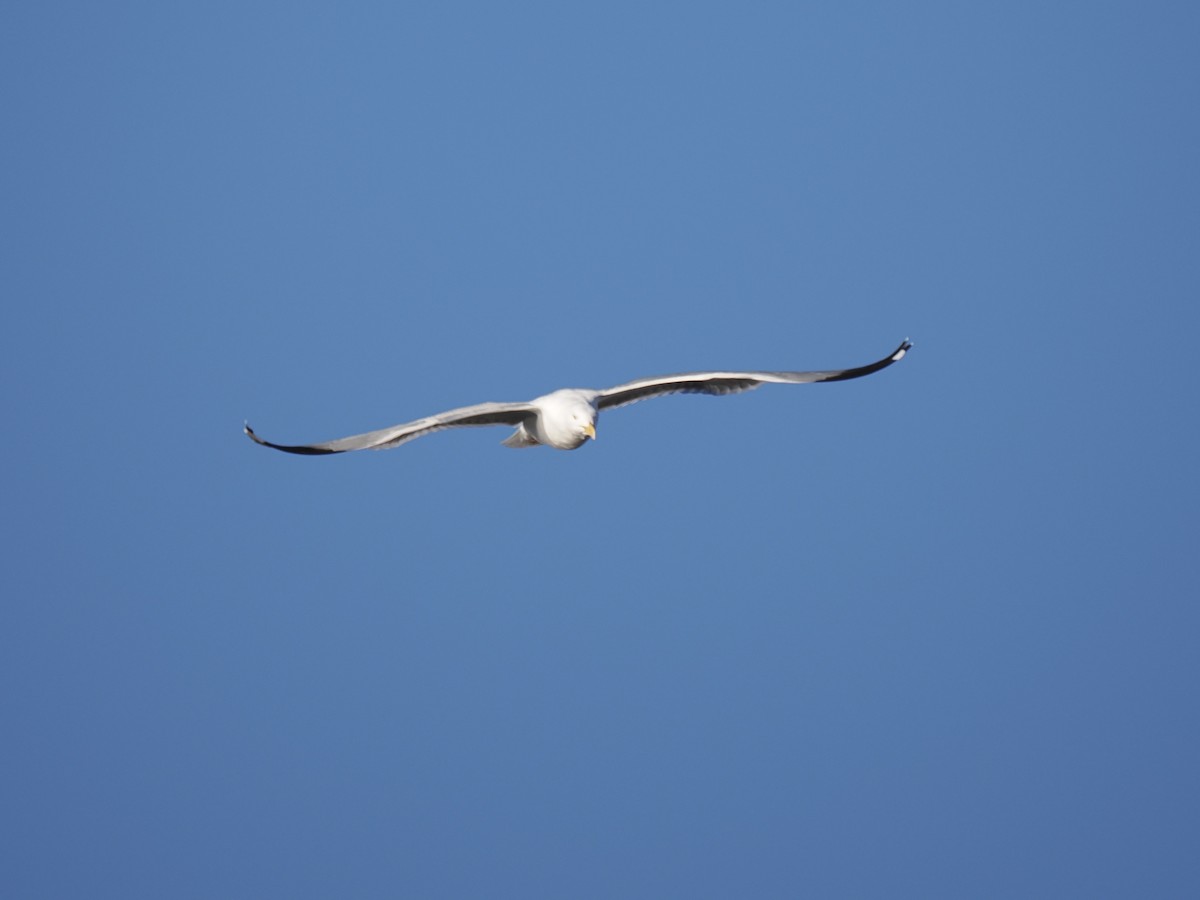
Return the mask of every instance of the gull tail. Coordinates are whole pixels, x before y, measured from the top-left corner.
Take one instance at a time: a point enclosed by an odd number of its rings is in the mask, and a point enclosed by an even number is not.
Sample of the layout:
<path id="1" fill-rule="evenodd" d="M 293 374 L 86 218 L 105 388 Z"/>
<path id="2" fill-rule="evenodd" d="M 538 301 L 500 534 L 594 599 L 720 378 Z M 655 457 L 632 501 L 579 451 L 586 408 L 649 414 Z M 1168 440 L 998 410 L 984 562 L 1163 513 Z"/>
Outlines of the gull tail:
<path id="1" fill-rule="evenodd" d="M 504 446 L 512 448 L 527 448 L 539 445 L 540 442 L 526 431 L 524 424 L 520 424 L 516 429 L 513 434 L 501 442 Z"/>

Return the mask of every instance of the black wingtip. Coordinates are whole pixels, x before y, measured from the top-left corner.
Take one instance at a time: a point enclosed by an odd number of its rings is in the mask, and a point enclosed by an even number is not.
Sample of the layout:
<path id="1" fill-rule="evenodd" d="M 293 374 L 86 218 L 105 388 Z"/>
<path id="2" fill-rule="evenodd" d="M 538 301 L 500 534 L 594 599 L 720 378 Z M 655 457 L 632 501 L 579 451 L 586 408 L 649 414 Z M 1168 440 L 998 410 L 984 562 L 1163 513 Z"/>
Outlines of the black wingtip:
<path id="1" fill-rule="evenodd" d="M 835 372 L 819 381 L 826 382 L 850 380 L 868 375 L 886 368 L 903 358 L 912 346 L 912 342 L 906 338 L 892 354 L 874 363 L 859 367 Z"/>
<path id="2" fill-rule="evenodd" d="M 257 444 L 284 452 L 300 455 L 331 455 L 342 451 L 312 446 L 292 446 L 275 444 L 259 437 L 246 422 L 243 428 L 246 435 Z"/>

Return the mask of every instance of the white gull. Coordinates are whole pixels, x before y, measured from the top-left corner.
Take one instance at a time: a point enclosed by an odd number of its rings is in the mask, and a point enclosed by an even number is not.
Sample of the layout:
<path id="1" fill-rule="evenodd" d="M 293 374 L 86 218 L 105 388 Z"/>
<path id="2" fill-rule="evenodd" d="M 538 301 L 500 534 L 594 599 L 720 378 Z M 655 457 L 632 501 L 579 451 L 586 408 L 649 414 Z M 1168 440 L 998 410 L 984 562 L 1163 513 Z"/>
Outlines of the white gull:
<path id="1" fill-rule="evenodd" d="M 848 380 L 872 374 L 902 359 L 913 344 L 906 339 L 892 354 L 871 364 L 849 369 L 799 372 L 777 371 L 705 371 L 639 379 L 606 389 L 561 389 L 527 402 L 504 403 L 492 402 L 463 407 L 391 427 L 321 443 L 301 445 L 283 445 L 263 440 L 246 423 L 244 432 L 258 444 L 294 454 L 321 455 L 364 449 L 389 449 L 434 432 L 455 427 L 501 425 L 515 427 L 515 432 L 502 442 L 505 446 L 519 448 L 544 445 L 563 450 L 575 449 L 596 436 L 595 426 L 600 412 L 647 399 L 675 393 L 731 394 L 752 390 L 764 384 L 801 384 Z"/>

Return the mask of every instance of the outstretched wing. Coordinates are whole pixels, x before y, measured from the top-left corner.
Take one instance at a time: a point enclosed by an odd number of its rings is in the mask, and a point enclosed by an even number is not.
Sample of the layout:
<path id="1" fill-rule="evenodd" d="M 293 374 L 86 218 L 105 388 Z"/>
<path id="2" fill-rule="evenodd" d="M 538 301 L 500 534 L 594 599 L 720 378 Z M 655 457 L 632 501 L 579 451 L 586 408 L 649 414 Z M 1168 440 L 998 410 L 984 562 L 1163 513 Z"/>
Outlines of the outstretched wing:
<path id="1" fill-rule="evenodd" d="M 853 379 L 874 373 L 902 359 L 913 344 L 906 339 L 890 356 L 873 363 L 851 369 L 801 372 L 736 372 L 718 371 L 698 372 L 647 378 L 616 386 L 599 392 L 596 402 L 600 410 L 619 407 L 643 400 L 674 393 L 698 393 L 721 395 L 747 391 L 768 383 L 802 384 Z"/>
<path id="2" fill-rule="evenodd" d="M 529 403 L 484 403 L 452 410 L 404 424 L 321 443 L 305 445 L 282 445 L 263 440 L 246 424 L 244 428 L 246 434 L 256 443 L 289 453 L 309 455 L 323 455 L 363 449 L 389 449 L 419 437 L 441 430 L 456 427 L 499 425 L 515 426 L 536 415 L 536 407 Z"/>

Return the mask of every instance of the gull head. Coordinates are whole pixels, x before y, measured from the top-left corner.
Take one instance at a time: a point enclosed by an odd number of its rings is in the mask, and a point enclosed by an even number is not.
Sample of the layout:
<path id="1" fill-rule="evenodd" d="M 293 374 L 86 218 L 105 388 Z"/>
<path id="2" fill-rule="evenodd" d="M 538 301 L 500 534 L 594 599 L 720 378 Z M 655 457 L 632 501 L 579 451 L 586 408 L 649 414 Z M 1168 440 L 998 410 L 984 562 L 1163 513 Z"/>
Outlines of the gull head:
<path id="1" fill-rule="evenodd" d="M 590 417 L 585 417 L 581 415 L 574 415 L 573 419 L 579 431 L 582 436 L 594 440 L 596 439 L 594 415 Z"/>
<path id="2" fill-rule="evenodd" d="M 559 449 L 576 449 L 590 438 L 594 440 L 596 436 L 595 423 L 598 415 L 591 392 L 571 389 L 564 389 L 535 400 L 540 412 L 536 426 L 539 441 Z"/>

